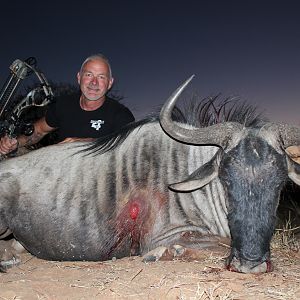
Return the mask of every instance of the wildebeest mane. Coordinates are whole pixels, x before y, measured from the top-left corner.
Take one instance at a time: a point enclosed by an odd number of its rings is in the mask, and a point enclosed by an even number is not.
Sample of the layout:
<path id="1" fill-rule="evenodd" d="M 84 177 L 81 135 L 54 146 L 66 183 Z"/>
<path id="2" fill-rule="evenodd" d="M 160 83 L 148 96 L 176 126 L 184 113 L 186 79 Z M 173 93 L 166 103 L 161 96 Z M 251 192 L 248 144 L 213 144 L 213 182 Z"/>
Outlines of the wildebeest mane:
<path id="1" fill-rule="evenodd" d="M 118 131 L 103 137 L 98 138 L 94 141 L 90 143 L 89 143 L 88 147 L 78 152 L 86 152 L 98 154 L 101 154 L 114 149 L 122 143 L 134 129 L 139 128 L 144 125 L 150 123 L 154 122 L 158 122 L 158 116 L 150 116 L 148 117 L 143 119 L 135 122 L 130 123 L 123 127 L 118 130 Z"/>
<path id="2" fill-rule="evenodd" d="M 267 121 L 261 112 L 257 112 L 257 107 L 235 98 L 231 97 L 223 98 L 219 95 L 210 97 L 198 101 L 194 99 L 184 102 L 181 108 L 176 107 L 173 112 L 173 120 L 183 123 L 186 123 L 196 127 L 205 127 L 224 122 L 236 122 L 240 123 L 246 127 L 253 127 L 258 126 Z"/>
<path id="3" fill-rule="evenodd" d="M 172 118 L 175 121 L 191 125 L 197 127 L 204 127 L 224 122 L 237 122 L 242 124 L 246 127 L 254 127 L 259 126 L 267 120 L 262 114 L 257 112 L 257 108 L 254 106 L 233 98 L 220 99 L 220 95 L 207 98 L 200 100 L 192 99 L 183 103 L 182 107 L 177 106 L 173 109 Z M 158 122 L 159 118 L 158 114 L 154 114 L 143 119 L 129 124 L 118 131 L 112 134 L 97 139 L 89 144 L 87 148 L 83 150 L 85 152 L 99 154 L 112 150 L 119 146 L 133 130 L 149 123 Z"/>

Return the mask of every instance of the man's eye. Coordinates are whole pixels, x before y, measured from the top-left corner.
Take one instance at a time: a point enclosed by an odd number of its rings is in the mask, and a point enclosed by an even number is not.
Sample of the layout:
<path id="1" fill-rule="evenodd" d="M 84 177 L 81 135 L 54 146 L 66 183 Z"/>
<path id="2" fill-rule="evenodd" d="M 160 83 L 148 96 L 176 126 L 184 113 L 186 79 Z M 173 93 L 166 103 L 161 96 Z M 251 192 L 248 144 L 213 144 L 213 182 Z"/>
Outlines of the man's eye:
<path id="1" fill-rule="evenodd" d="M 98 79 L 104 80 L 105 78 L 106 80 L 106 76 L 104 75 L 98 75 Z"/>
<path id="2" fill-rule="evenodd" d="M 84 73 L 84 76 L 87 77 L 92 77 L 92 74 L 90 73 Z"/>

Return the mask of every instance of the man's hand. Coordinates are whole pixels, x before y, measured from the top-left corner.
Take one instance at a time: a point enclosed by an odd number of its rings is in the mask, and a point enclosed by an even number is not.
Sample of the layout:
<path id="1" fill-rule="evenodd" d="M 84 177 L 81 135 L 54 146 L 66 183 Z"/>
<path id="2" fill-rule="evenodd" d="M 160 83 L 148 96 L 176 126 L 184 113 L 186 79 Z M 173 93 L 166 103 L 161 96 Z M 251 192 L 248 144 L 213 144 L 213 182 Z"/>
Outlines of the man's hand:
<path id="1" fill-rule="evenodd" d="M 291 146 L 287 148 L 286 151 L 290 157 L 295 158 L 300 156 L 300 146 Z"/>
<path id="2" fill-rule="evenodd" d="M 299 164 L 300 164 L 300 146 L 298 145 L 296 146 L 291 146 L 286 149 L 285 148 L 286 153 L 290 156 L 290 158 Z"/>
<path id="3" fill-rule="evenodd" d="M 58 144 L 60 144 L 73 142 L 77 142 L 79 141 L 81 142 L 92 141 L 95 139 L 93 138 L 81 138 L 73 137 L 69 137 L 65 139 Z"/>
<path id="4" fill-rule="evenodd" d="M 0 139 L 0 154 L 4 155 L 9 153 L 13 151 L 18 148 L 18 140 L 14 138 L 10 138 L 7 136 L 5 136 Z"/>

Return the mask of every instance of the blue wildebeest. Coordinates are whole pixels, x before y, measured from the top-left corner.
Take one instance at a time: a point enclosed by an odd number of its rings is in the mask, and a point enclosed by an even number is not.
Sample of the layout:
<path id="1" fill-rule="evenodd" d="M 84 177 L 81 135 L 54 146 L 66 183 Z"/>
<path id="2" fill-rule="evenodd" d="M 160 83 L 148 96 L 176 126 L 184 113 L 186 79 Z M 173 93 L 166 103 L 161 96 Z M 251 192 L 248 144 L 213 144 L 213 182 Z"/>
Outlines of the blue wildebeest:
<path id="1" fill-rule="evenodd" d="M 157 260 L 167 254 L 182 256 L 186 250 L 216 245 L 221 238 L 231 238 L 231 252 L 226 264 L 229 270 L 248 273 L 266 272 L 272 269 L 270 259 L 270 242 L 275 226 L 276 212 L 281 190 L 288 177 L 300 184 L 299 165 L 294 164 L 285 153 L 285 147 L 299 143 L 299 128 L 268 123 L 246 126 L 236 122 L 225 122 L 202 128 L 175 122 L 171 119 L 171 113 L 177 99 L 187 82 L 170 97 L 162 110 L 160 119 L 163 131 L 158 121 L 140 121 L 121 130 L 115 136 L 97 141 L 86 151 L 80 151 L 81 143 L 68 143 L 46 147 L 0 163 L 0 233 L 3 237 L 11 232 L 18 241 L 30 252 L 37 257 L 49 260 L 104 260 L 132 255 L 144 255 L 145 261 Z M 7 257 L 1 261 L 3 266 L 12 259 Z"/>

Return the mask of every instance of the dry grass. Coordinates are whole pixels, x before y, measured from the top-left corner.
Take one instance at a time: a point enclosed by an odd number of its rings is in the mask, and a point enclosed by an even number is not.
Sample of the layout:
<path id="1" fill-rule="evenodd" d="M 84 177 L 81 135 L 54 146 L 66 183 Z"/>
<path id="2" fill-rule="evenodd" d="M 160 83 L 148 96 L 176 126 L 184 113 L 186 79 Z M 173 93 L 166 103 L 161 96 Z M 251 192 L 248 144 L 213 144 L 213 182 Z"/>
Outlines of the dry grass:
<path id="1" fill-rule="evenodd" d="M 275 233 L 273 237 L 271 245 L 271 249 L 285 250 L 299 252 L 300 248 L 300 241 L 295 236 L 295 232 L 297 232 L 300 228 L 300 226 L 292 227 L 292 224 L 290 216 L 286 221 L 282 228 L 276 229 Z"/>
<path id="2" fill-rule="evenodd" d="M 201 260 L 190 262 L 180 260 L 168 261 L 145 264 L 140 257 L 134 257 L 102 262 L 53 262 L 40 260 L 28 254 L 24 255 L 23 264 L 17 268 L 12 269 L 0 278 L 0 299 L 44 299 L 59 300 L 70 299 L 74 300 L 81 299 L 159 299 L 192 300 L 234 300 L 238 299 L 253 300 L 263 300 L 268 299 L 285 300 L 300 299 L 300 250 L 299 242 L 293 233 L 296 231 L 288 220 L 283 228 L 277 230 L 272 241 L 272 260 L 274 264 L 274 271 L 266 274 L 243 274 L 226 271 L 224 267 L 224 261 L 230 249 L 225 248 L 219 253 L 202 250 Z"/>

